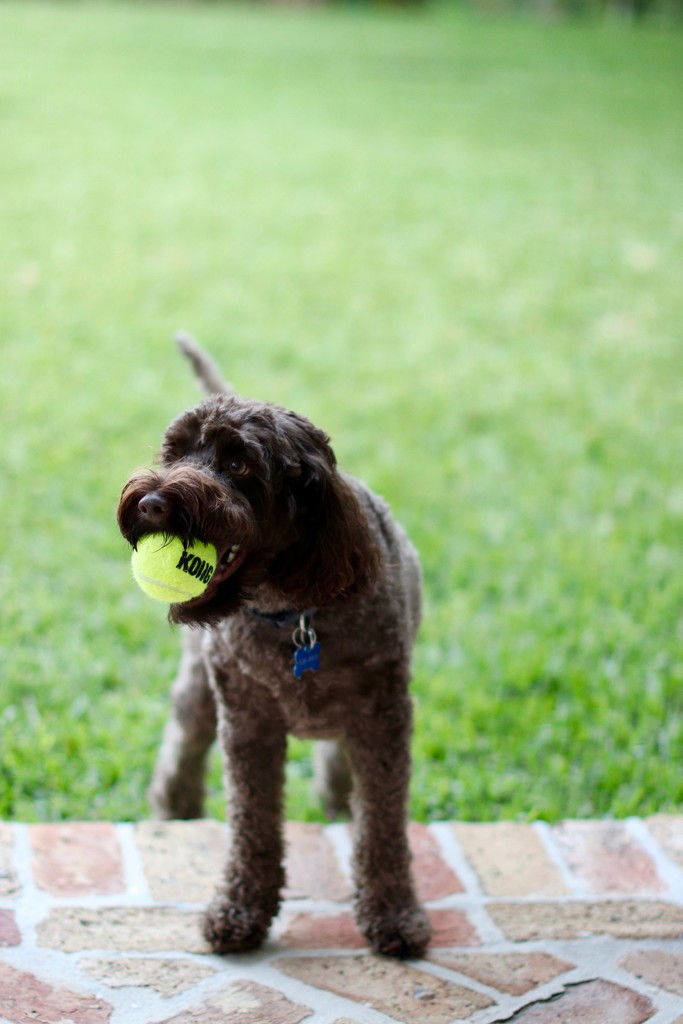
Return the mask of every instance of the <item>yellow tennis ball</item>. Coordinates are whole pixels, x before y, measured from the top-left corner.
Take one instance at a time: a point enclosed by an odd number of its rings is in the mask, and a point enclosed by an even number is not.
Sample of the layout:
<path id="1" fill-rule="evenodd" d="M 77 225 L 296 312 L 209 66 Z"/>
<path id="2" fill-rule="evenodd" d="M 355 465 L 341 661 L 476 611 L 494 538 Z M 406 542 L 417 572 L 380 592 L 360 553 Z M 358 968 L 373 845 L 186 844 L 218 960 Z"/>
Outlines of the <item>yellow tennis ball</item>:
<path id="1" fill-rule="evenodd" d="M 169 536 L 162 533 L 152 533 L 142 537 L 133 551 L 131 560 L 134 578 L 142 590 L 153 599 L 167 603 L 183 603 L 199 596 L 205 591 L 213 576 L 217 565 L 217 553 L 214 545 L 196 541 L 187 547 L 178 536 Z"/>

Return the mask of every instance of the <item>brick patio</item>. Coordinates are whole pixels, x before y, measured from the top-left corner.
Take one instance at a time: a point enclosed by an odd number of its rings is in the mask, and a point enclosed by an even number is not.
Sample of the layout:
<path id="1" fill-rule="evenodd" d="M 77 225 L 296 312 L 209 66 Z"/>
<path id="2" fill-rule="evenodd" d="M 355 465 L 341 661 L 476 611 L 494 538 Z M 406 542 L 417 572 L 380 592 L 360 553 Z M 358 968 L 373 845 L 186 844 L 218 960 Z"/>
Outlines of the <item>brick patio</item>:
<path id="1" fill-rule="evenodd" d="M 199 914 L 219 874 L 227 839 L 225 829 L 215 821 L 128 824 L 0 825 L 0 1022 L 55 1024 L 299 1024 L 419 1024 L 498 1024 L 683 1024 L 683 816 L 619 822 L 568 822 L 555 826 L 505 823 L 412 825 L 410 835 L 419 890 L 432 919 L 436 936 L 427 959 L 401 964 L 369 955 L 352 922 L 349 827 L 288 824 L 288 889 L 284 906 L 263 952 L 221 959 L 210 954 L 198 929 Z"/>

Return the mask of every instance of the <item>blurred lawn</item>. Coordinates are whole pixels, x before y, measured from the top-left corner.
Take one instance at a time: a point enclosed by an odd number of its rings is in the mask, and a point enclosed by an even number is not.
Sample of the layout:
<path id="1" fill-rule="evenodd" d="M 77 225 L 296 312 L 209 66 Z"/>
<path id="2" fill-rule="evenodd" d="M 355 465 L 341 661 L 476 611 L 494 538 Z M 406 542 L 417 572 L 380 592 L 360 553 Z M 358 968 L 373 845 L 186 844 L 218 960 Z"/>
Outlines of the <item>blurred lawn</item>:
<path id="1" fill-rule="evenodd" d="M 179 326 L 189 328 L 214 352 L 241 392 L 302 410 L 331 432 L 341 463 L 386 496 L 422 551 L 428 609 L 414 669 L 417 716 L 412 814 L 422 819 L 644 814 L 683 803 L 683 417 L 682 358 L 683 116 L 680 35 L 654 29 L 487 20 L 442 9 L 421 12 L 147 4 L 68 4 L 7 0 L 0 6 L 0 496 L 3 524 L 0 641 L 0 815 L 18 820 L 145 816 L 144 792 L 162 727 L 178 642 L 162 611 L 134 589 L 113 514 L 121 484 L 132 467 L 149 461 L 169 418 L 196 399 L 195 387 L 168 340 Z M 292 744 L 288 813 L 313 819 L 307 745 Z M 212 770 L 212 812 L 223 813 L 217 759 Z"/>

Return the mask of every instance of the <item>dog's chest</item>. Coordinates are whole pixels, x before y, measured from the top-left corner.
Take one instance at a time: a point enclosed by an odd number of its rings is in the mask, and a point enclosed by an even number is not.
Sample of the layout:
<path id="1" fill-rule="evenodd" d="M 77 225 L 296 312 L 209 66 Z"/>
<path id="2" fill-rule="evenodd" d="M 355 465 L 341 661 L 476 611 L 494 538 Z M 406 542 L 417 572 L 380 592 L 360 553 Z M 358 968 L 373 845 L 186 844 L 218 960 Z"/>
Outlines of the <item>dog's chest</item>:
<path id="1" fill-rule="evenodd" d="M 246 700 L 258 707 L 265 701 L 274 702 L 290 733 L 302 737 L 321 737 L 344 733 L 350 706 L 360 711 L 363 704 L 371 698 L 370 678 L 377 656 L 367 651 L 358 636 L 332 638 L 322 629 L 319 665 L 314 669 L 297 670 L 295 662 L 297 648 L 292 638 L 292 631 L 267 625 L 243 623 L 236 617 L 211 636 L 208 647 L 209 664 L 223 680 L 222 689 L 227 703 L 243 710 Z"/>

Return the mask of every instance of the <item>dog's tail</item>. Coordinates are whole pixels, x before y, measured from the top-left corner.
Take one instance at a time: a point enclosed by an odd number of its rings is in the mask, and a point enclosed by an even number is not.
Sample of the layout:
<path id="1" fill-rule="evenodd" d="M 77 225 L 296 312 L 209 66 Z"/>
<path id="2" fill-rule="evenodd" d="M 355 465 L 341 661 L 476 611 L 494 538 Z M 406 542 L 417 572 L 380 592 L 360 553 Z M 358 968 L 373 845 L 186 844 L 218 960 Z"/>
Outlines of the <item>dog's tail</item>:
<path id="1" fill-rule="evenodd" d="M 230 384 L 225 381 L 219 369 L 213 360 L 190 335 L 184 332 L 179 332 L 175 338 L 176 343 L 183 354 L 191 364 L 200 383 L 207 394 L 224 393 L 233 394 L 234 390 Z"/>

